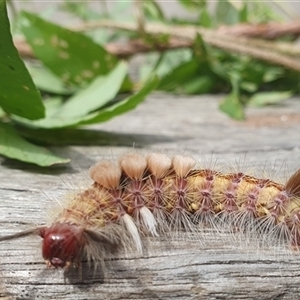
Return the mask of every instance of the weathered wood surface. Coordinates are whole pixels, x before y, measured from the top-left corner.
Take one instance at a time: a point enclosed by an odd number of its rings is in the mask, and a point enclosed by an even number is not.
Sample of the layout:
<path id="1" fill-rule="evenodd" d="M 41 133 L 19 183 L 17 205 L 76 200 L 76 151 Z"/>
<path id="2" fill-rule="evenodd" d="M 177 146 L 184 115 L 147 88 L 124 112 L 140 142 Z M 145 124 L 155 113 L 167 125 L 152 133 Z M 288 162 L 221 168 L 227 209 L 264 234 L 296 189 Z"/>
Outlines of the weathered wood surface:
<path id="1" fill-rule="evenodd" d="M 0 217 L 1 235 L 17 232 L 48 221 L 52 211 L 70 188 L 81 185 L 85 177 L 79 173 L 103 157 L 115 157 L 131 149 L 133 144 L 142 151 L 163 150 L 170 154 L 177 153 L 191 154 L 198 159 L 215 157 L 219 160 L 216 165 L 233 164 L 237 161 L 258 170 L 270 165 L 271 174 L 283 169 L 281 164 L 285 163 L 289 169 L 284 175 L 290 174 L 300 166 L 300 141 L 299 137 L 300 109 L 300 99 L 289 100 L 276 107 L 248 110 L 249 121 L 238 123 L 231 120 L 217 110 L 219 97 L 212 96 L 194 97 L 183 97 L 160 94 L 154 94 L 134 111 L 86 132 L 86 136 L 92 140 L 92 145 L 63 147 L 52 149 L 57 153 L 73 159 L 69 166 L 47 170 L 1 158 L 0 187 Z M 104 275 L 100 270 L 93 275 L 93 270 L 83 269 L 82 280 L 76 272 L 65 280 L 62 272 L 55 270 L 47 270 L 41 257 L 40 248 L 41 238 L 32 237 L 0 243 L 0 299 L 299 299 L 300 289 L 300 255 L 294 254 L 284 247 L 260 249 L 256 243 L 250 244 L 240 240 L 208 233 L 202 236 L 203 241 L 173 241 L 169 243 L 164 241 L 150 240 L 151 248 L 142 258 L 135 255 L 112 261 Z"/>

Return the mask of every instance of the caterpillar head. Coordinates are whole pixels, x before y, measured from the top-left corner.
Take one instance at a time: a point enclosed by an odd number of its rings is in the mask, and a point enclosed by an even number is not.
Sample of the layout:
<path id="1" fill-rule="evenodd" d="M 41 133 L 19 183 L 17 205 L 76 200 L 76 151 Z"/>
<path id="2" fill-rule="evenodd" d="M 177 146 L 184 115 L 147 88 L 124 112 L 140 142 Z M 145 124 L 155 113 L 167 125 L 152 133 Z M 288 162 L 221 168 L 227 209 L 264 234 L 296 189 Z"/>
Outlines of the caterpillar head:
<path id="1" fill-rule="evenodd" d="M 85 239 L 83 235 L 83 230 L 78 226 L 67 223 L 55 223 L 49 227 L 44 227 L 40 229 L 40 235 L 43 239 L 42 252 L 43 257 L 46 261 L 48 267 L 62 268 L 66 268 L 70 267 L 74 263 L 78 263 L 81 257 L 82 251 L 85 245 Z"/>
<path id="2" fill-rule="evenodd" d="M 86 259 L 89 261 L 102 261 L 109 256 L 118 252 L 125 244 L 129 243 L 128 235 L 121 226 L 111 225 L 104 228 L 99 228 L 87 229 L 73 224 L 62 222 L 56 222 L 49 227 L 39 227 L 14 234 L 0 237 L 0 242 L 24 237 L 32 235 L 38 235 L 43 238 L 42 253 L 48 267 L 63 268 L 67 269 L 73 265 L 78 267 L 82 259 Z"/>

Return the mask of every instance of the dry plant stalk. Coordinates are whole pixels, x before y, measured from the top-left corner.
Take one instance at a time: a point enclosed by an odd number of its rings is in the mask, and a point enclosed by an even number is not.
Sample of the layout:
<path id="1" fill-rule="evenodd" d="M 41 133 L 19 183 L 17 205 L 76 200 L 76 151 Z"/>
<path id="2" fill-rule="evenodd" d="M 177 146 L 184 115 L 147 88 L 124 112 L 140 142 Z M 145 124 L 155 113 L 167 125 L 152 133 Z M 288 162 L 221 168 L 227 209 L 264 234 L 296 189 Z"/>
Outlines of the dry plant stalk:
<path id="1" fill-rule="evenodd" d="M 227 34 L 232 36 L 255 37 L 265 39 L 275 39 L 284 36 L 288 35 L 297 37 L 300 33 L 300 21 L 293 21 L 295 22 L 283 23 L 283 24 L 275 22 L 265 23 L 267 24 L 250 24 L 246 23 L 238 24 L 230 26 L 222 26 L 216 30 L 220 33 Z"/>
<path id="2" fill-rule="evenodd" d="M 290 33 L 299 34 L 300 30 L 300 26 L 298 23 L 284 24 L 266 24 L 265 29 L 255 35 L 253 29 L 257 25 L 248 25 L 244 31 L 241 24 L 230 27 L 221 27 L 217 30 L 213 30 L 195 26 L 169 26 L 161 24 L 144 24 L 141 14 L 136 13 L 139 23 L 138 29 L 135 24 L 107 20 L 105 21 L 89 22 L 69 28 L 75 31 L 85 31 L 103 27 L 118 30 L 125 30 L 129 31 L 146 33 L 152 35 L 169 34 L 169 42 L 162 44 L 158 43 L 152 46 L 140 40 L 134 40 L 123 43 L 108 43 L 105 47 L 107 51 L 121 58 L 125 58 L 140 53 L 152 51 L 165 51 L 170 49 L 185 48 L 193 47 L 195 38 L 197 34 L 201 35 L 205 42 L 213 46 L 230 52 L 243 54 L 272 63 L 277 64 L 298 72 L 300 71 L 300 62 L 297 58 L 300 54 L 300 48 L 291 43 L 267 41 L 260 39 L 247 38 L 247 36 L 264 36 L 269 35 L 272 28 L 278 32 L 272 32 L 273 36 L 279 36 Z M 14 39 L 14 42 L 22 57 L 34 58 L 34 54 L 26 42 L 21 39 Z"/>
<path id="3" fill-rule="evenodd" d="M 218 30 L 213 30 L 195 26 L 187 25 L 189 26 L 176 26 L 174 25 L 170 26 L 162 24 L 148 23 L 145 27 L 145 33 L 152 35 L 157 35 L 164 34 L 193 43 L 197 35 L 197 34 L 201 35 L 204 41 L 213 46 L 234 53 L 245 54 L 257 59 L 263 60 L 267 62 L 276 64 L 298 72 L 300 72 L 300 61 L 294 58 L 280 52 L 280 47 L 277 49 L 275 42 L 264 43 L 263 47 L 255 40 L 243 37 L 234 37 L 227 34 L 218 33 Z M 122 22 L 118 22 L 107 20 L 102 21 L 91 22 L 71 28 L 74 30 L 83 31 L 101 27 L 136 32 L 136 28 L 134 24 Z"/>

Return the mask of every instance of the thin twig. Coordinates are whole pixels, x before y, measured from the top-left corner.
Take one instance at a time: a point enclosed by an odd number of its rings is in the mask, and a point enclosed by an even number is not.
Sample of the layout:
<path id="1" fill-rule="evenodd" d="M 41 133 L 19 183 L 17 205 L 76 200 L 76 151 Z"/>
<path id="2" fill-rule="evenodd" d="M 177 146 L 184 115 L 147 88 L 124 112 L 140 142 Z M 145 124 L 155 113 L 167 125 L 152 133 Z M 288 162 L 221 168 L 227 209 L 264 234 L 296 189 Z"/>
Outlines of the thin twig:
<path id="1" fill-rule="evenodd" d="M 135 0 L 134 5 L 135 15 L 138 27 L 138 30 L 137 30 L 141 37 L 145 35 L 145 19 L 144 15 L 143 4 L 142 0 Z"/>

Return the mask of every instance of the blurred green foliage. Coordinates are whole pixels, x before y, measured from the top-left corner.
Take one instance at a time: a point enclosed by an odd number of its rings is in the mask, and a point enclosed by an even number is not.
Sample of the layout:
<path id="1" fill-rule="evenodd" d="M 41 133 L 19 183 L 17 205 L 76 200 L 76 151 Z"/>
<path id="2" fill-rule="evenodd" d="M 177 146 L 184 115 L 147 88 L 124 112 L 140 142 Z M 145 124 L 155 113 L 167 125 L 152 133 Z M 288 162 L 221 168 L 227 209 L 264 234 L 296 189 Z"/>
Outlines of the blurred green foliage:
<path id="1" fill-rule="evenodd" d="M 219 108 L 233 118 L 244 119 L 244 108 L 247 104 L 259 106 L 276 103 L 289 97 L 299 91 L 299 74 L 290 70 L 251 59 L 250 57 L 230 53 L 211 47 L 198 35 L 192 48 L 165 51 L 162 53 L 153 51 L 145 55 L 145 63 L 139 66 L 137 82 L 132 82 L 129 76 L 127 63 L 121 60 L 105 50 L 105 45 L 110 42 L 140 38 L 155 46 L 156 38 L 146 35 L 140 37 L 138 32 L 110 31 L 101 29 L 88 31 L 84 34 L 67 29 L 30 12 L 21 12 L 17 17 L 17 29 L 23 34 L 38 60 L 24 63 L 14 46 L 5 1 L 0 0 L 0 43 L 0 74 L 2 81 L 0 88 L 0 145 L 0 155 L 43 166 L 69 162 L 69 159 L 59 157 L 42 147 L 33 144 L 30 140 L 34 140 L 34 132 L 40 130 L 62 129 L 103 122 L 135 108 L 149 94 L 156 89 L 174 93 L 186 94 L 227 93 Z M 189 19 L 167 18 L 160 6 L 155 0 L 143 1 L 143 16 L 146 22 L 154 21 L 171 25 L 186 24 L 214 28 L 223 25 L 232 25 L 242 23 L 261 23 L 281 20 L 265 2 L 218 0 L 212 8 L 207 0 L 177 0 L 183 9 L 192 12 L 194 17 Z M 65 1 L 56 8 L 83 21 L 89 21 L 105 19 L 124 20 L 124 12 L 129 11 L 134 3 L 130 1 L 117 1 L 111 11 L 105 7 L 105 1 L 101 1 L 101 10 L 97 11 L 90 6 L 89 2 Z M 160 43 L 168 43 L 169 35 L 164 35 L 157 37 Z M 128 21 L 136 21 L 129 12 Z M 22 135 L 26 130 L 26 139 Z M 10 6 L 14 1 L 9 1 Z"/>

